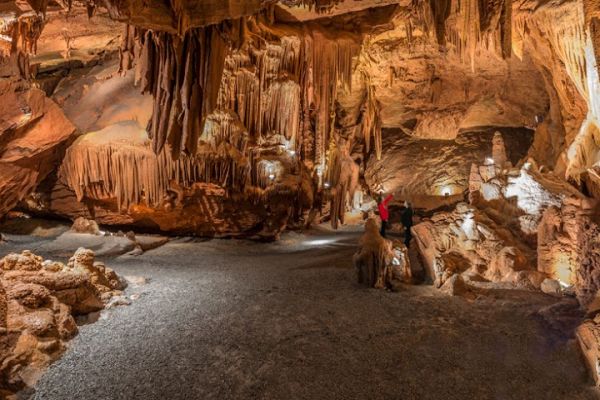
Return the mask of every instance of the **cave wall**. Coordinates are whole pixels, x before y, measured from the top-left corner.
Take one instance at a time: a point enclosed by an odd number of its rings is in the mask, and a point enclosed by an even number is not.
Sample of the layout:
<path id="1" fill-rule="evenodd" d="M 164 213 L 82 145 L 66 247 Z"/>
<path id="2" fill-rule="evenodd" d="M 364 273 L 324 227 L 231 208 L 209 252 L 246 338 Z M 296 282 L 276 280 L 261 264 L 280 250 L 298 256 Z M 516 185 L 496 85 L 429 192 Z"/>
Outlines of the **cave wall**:
<path id="1" fill-rule="evenodd" d="M 83 134 L 67 151 L 64 145 L 51 167 L 24 186 L 13 195 L 0 194 L 5 200 L 1 215 L 25 198 L 28 208 L 53 215 L 100 217 L 105 223 L 144 225 L 175 232 L 180 228 L 167 220 L 177 217 L 170 211 L 193 207 L 219 192 L 213 203 L 241 202 L 251 215 L 242 232 L 262 231 L 262 224 L 279 233 L 287 224 L 307 224 L 316 214 L 330 213 L 333 226 L 342 221 L 362 178 L 370 176 L 390 143 L 383 130 L 396 129 L 415 139 L 455 141 L 464 133 L 496 128 L 525 128 L 536 131 L 529 155 L 592 194 L 598 195 L 598 133 L 596 117 L 597 78 L 595 28 L 597 8 L 591 1 L 545 2 L 531 1 L 389 1 L 213 1 L 147 2 L 107 0 L 86 5 L 1 3 L 14 17 L 1 28 L 13 41 L 2 49 L 2 81 L 13 85 L 0 96 L 11 102 L 11 93 L 40 87 L 76 129 L 64 134 L 69 143 Z M 228 213 L 215 206 L 196 226 L 224 221 L 217 234 L 238 234 L 240 229 L 222 217 Z M 409 157 L 429 159 L 440 169 L 466 161 L 457 154 L 440 161 L 418 152 Z M 138 178 L 129 180 L 112 176 L 121 164 L 130 166 Z M 91 140 L 120 131 L 115 143 Z M 24 165 L 13 157 L 5 161 L 6 169 Z M 183 230 L 201 235 L 209 230 L 191 226 Z M 272 211 L 281 207 L 281 195 L 291 212 Z M 386 173 L 395 179 L 391 162 Z M 34 187 L 47 176 L 46 182 L 36 191 Z M 4 137 L 16 127 L 5 126 Z M 514 150 L 522 155 L 524 143 Z"/>

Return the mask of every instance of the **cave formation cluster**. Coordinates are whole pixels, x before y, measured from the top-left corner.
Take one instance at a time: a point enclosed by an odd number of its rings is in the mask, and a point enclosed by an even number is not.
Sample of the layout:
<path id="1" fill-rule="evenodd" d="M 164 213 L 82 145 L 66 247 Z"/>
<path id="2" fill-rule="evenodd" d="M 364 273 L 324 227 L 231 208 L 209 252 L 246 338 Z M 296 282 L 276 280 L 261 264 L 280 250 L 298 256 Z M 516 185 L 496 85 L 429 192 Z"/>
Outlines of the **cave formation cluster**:
<path id="1" fill-rule="evenodd" d="M 436 286 L 486 281 L 539 289 L 559 295 L 572 292 L 591 317 L 579 330 L 585 354 L 594 369 L 600 355 L 598 321 L 594 321 L 600 278 L 598 204 L 600 197 L 600 35 L 600 3 L 592 0 L 545 1 L 537 0 L 75 0 L 0 0 L 0 218 L 17 211 L 44 217 L 89 218 L 108 226 L 130 226 L 149 231 L 215 237 L 277 238 L 283 230 L 328 220 L 334 228 L 363 212 L 378 193 L 391 193 L 425 211 L 447 207 L 414 227 L 417 246 L 427 272 Z M 394 257 L 391 243 L 364 239 L 376 247 L 381 265 Z M 384 283 L 370 275 L 362 281 Z M 364 248 L 357 262 L 363 264 Z M 399 250 L 406 260 L 408 249 Z"/>

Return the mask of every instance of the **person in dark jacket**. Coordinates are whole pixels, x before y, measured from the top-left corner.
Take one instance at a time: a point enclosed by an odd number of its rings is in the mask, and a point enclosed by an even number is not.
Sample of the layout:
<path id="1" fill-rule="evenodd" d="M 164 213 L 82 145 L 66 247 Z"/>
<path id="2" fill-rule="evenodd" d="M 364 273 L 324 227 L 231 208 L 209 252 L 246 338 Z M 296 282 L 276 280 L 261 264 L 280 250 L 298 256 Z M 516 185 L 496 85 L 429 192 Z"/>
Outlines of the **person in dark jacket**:
<path id="1" fill-rule="evenodd" d="M 409 202 L 407 200 L 404 204 L 405 208 L 402 213 L 401 217 L 401 221 L 405 229 L 405 238 L 404 242 L 407 248 L 409 248 L 412 237 L 411 229 L 413 225 L 413 220 L 414 212 Z"/>
<path id="2" fill-rule="evenodd" d="M 384 200 L 381 194 L 378 200 L 378 209 L 381 221 L 381 228 L 380 233 L 382 237 L 386 238 L 386 231 L 389 218 L 389 213 L 388 206 L 389 202 L 393 199 L 393 194 L 389 194 Z"/>

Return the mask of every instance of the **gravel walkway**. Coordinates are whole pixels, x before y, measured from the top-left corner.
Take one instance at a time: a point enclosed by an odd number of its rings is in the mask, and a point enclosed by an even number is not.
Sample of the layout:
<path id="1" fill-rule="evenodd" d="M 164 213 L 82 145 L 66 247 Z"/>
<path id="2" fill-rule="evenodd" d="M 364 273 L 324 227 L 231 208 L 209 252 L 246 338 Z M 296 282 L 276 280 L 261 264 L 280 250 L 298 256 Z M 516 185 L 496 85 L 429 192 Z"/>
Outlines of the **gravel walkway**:
<path id="1" fill-rule="evenodd" d="M 105 261 L 121 274 L 148 277 L 149 284 L 128 289 L 128 293 L 141 295 L 133 304 L 104 312 L 98 322 L 83 326 L 64 356 L 47 371 L 30 397 L 38 400 L 203 399 L 531 399 L 597 399 L 574 341 L 541 329 L 540 322 L 530 312 L 553 301 L 542 295 L 512 293 L 474 302 L 442 296 L 428 286 L 413 287 L 396 294 L 357 287 L 350 260 L 358 234 L 350 232 L 332 233 L 323 232 L 310 237 L 289 233 L 280 243 L 260 244 L 241 241 L 176 241 L 138 257 L 123 256 Z"/>

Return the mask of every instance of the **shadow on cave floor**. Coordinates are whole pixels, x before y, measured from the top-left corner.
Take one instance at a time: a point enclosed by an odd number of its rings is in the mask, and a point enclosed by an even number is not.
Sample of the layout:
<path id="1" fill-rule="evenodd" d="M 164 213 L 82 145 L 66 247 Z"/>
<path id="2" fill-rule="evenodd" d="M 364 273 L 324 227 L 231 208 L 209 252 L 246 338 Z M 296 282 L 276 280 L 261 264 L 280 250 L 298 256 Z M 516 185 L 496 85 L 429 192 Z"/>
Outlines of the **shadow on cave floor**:
<path id="1" fill-rule="evenodd" d="M 140 296 L 130 305 L 104 311 L 97 322 L 83 326 L 63 357 L 50 367 L 31 394 L 22 394 L 22 398 L 59 400 L 182 399 L 582 399 L 598 399 L 574 340 L 560 340 L 532 314 L 557 301 L 545 295 L 525 292 L 500 293 L 473 302 L 444 296 L 430 286 L 403 287 L 398 294 L 357 286 L 351 260 L 360 231 L 348 228 L 338 232 L 319 229 L 306 233 L 286 233 L 278 243 L 257 243 L 239 240 L 176 240 L 142 255 L 113 257 L 103 260 L 122 275 L 147 277 L 148 284 L 129 288 L 126 294 Z M 26 237 L 0 246 L 1 254 L 46 239 Z"/>

